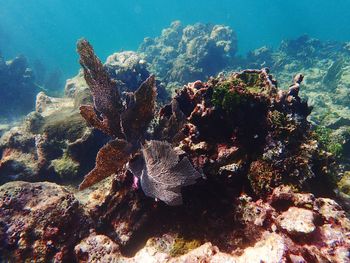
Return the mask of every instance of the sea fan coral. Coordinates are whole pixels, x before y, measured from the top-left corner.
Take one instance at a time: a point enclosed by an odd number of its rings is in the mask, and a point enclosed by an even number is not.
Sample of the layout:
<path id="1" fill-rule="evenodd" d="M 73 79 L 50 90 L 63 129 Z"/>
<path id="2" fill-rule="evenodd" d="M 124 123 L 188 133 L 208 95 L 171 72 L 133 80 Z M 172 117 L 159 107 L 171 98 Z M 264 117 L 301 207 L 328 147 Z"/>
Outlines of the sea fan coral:
<path id="1" fill-rule="evenodd" d="M 152 75 L 145 81 L 141 85 L 134 93 L 129 93 L 123 101 L 115 82 L 109 76 L 107 71 L 101 62 L 94 53 L 92 46 L 85 40 L 79 40 L 77 49 L 80 56 L 80 62 L 84 71 L 84 77 L 91 90 L 94 102 L 94 106 L 88 105 L 81 105 L 80 110 L 82 115 L 90 125 L 117 139 L 112 141 L 103 147 L 98 154 L 95 168 L 86 176 L 79 189 L 84 189 L 121 170 L 131 157 L 131 155 L 137 151 L 139 142 L 145 133 L 149 124 L 153 118 L 156 100 L 156 95 L 155 79 Z"/>
<path id="2" fill-rule="evenodd" d="M 180 160 L 179 156 L 169 143 L 158 141 L 150 141 L 142 150 L 145 162 L 145 167 L 142 172 L 141 179 L 141 186 L 146 195 L 155 198 L 157 198 L 163 201 L 167 204 L 173 206 L 182 204 L 181 188 L 195 183 L 196 179 L 200 177 L 200 175 L 193 167 L 189 160 L 185 157 Z"/>
<path id="3" fill-rule="evenodd" d="M 96 126 L 104 132 L 115 137 L 121 136 L 120 117 L 119 110 L 122 109 L 122 105 L 119 93 L 116 86 L 116 82 L 112 81 L 100 60 L 96 56 L 92 47 L 88 41 L 83 39 L 78 42 L 77 46 L 77 50 L 80 55 L 80 63 L 84 70 L 84 77 L 92 93 L 94 103 L 94 107 L 85 105 L 81 109 L 82 115 L 92 126 Z M 100 114 L 100 116 L 96 114 Z"/>

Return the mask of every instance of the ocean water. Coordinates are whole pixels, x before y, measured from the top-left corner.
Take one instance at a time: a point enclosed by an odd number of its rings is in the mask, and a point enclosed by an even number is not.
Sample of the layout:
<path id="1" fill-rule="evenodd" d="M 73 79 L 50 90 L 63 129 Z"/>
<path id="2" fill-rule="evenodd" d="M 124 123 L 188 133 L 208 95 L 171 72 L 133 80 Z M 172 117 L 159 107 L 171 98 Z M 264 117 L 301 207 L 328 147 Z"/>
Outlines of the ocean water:
<path id="1" fill-rule="evenodd" d="M 145 36 L 158 36 L 161 30 L 175 20 L 180 20 L 185 24 L 198 22 L 230 25 L 236 32 L 239 43 L 239 53 L 244 54 L 249 50 L 265 45 L 275 47 L 284 39 L 295 38 L 304 34 L 324 40 L 339 40 L 344 41 L 350 39 L 350 1 L 346 0 L 329 1 L 323 0 L 277 0 L 273 1 L 265 0 L 216 0 L 175 0 L 103 0 L 99 1 L 83 0 L 0 0 L 0 50 L 4 57 L 9 59 L 19 54 L 24 54 L 31 61 L 41 61 L 47 69 L 61 71 L 64 79 L 75 75 L 79 67 L 75 50 L 75 43 L 80 37 L 85 37 L 91 41 L 100 57 L 104 59 L 110 54 L 116 51 L 136 49 Z"/>

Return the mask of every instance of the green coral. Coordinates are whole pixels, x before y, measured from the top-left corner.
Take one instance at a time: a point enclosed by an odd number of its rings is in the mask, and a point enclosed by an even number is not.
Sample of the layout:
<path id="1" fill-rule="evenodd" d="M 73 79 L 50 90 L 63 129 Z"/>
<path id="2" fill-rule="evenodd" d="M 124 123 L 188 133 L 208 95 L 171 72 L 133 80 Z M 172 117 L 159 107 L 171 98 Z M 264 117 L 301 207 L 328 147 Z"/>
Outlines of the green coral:
<path id="1" fill-rule="evenodd" d="M 328 128 L 324 127 L 318 126 L 315 130 L 316 139 L 324 149 L 332 154 L 337 157 L 341 157 L 343 153 L 343 146 L 341 142 L 341 138 L 332 135 L 332 130 Z"/>

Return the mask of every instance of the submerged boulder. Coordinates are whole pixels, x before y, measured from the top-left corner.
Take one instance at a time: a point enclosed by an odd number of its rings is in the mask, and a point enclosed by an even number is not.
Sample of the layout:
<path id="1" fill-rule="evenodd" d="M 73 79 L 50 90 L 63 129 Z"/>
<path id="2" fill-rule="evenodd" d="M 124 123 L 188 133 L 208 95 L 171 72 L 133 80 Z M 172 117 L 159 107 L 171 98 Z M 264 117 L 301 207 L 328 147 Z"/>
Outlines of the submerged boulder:
<path id="1" fill-rule="evenodd" d="M 232 228 L 225 230 L 222 239 L 223 243 L 218 243 L 211 239 L 195 239 L 195 236 L 190 237 L 185 233 L 177 233 L 168 229 L 147 240 L 141 249 L 137 249 L 131 254 L 126 254 L 120 246 L 107 236 L 93 233 L 74 248 L 77 262 L 83 262 L 95 260 L 117 260 L 121 262 L 194 262 L 202 261 L 209 262 L 321 262 L 347 262 L 349 257 L 350 239 L 346 234 L 350 227 L 350 221 L 345 215 L 336 202 L 325 198 L 316 198 L 312 195 L 305 193 L 294 193 L 289 186 L 282 186 L 275 189 L 273 193 L 265 200 L 254 200 L 246 195 L 241 195 L 237 200 L 236 206 L 232 213 L 231 222 Z M 167 220 L 172 221 L 168 214 Z M 305 216 L 311 220 L 304 220 Z M 230 247 L 223 245 L 230 243 Z"/>
<path id="2" fill-rule="evenodd" d="M 104 136 L 89 128 L 74 105 L 74 98 L 52 98 L 42 92 L 37 95 L 36 106 L 36 111 L 29 114 L 22 123 L 3 134 L 0 140 L 0 183 L 3 184 L 9 181 L 22 180 L 31 182 L 45 180 L 59 182 L 74 182 L 79 183 L 82 177 L 94 164 L 97 152 L 104 142 Z"/>

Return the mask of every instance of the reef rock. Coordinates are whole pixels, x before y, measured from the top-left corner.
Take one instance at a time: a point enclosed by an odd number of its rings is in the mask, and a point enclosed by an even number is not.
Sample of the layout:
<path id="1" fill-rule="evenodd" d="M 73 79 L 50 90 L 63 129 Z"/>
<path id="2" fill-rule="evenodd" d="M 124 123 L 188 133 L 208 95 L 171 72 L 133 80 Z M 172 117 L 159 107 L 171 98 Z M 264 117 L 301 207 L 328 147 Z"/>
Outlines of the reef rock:
<path id="1" fill-rule="evenodd" d="M 0 139 L 0 183 L 17 180 L 32 181 L 30 182 L 43 180 L 61 182 L 79 182 L 84 174 L 93 167 L 98 149 L 103 145 L 105 139 L 102 134 L 89 128 L 74 105 L 74 98 L 65 97 L 63 98 L 53 98 L 48 96 L 42 92 L 37 95 L 36 106 L 36 111 L 29 114 L 19 125 L 4 133 Z"/>
<path id="2" fill-rule="evenodd" d="M 181 238 L 175 233 L 165 228 L 163 234 L 150 238 L 140 250 L 136 250 L 132 255 L 125 255 L 125 251 L 111 239 L 103 235 L 92 234 L 75 247 L 75 252 L 78 262 L 85 262 L 93 259 L 98 260 L 107 259 L 122 262 L 197 262 L 201 261 L 210 262 L 347 262 L 349 257 L 350 237 L 346 234 L 349 230 L 350 222 L 336 202 L 323 198 L 316 198 L 307 193 L 296 193 L 286 186 L 282 186 L 275 189 L 273 193 L 265 200 L 259 200 L 253 201 L 250 197 L 243 195 L 237 200 L 236 207 L 232 212 L 234 216 L 231 220 L 232 228 L 225 230 L 225 243 L 233 243 L 232 248 L 225 247 L 222 243 L 211 240 L 188 240 Z M 299 227 L 305 217 L 309 218 L 310 228 Z M 171 220 L 168 214 L 167 220 Z M 203 227 L 202 231 L 206 231 Z"/>
<path id="3" fill-rule="evenodd" d="M 102 235 L 91 234 L 89 237 L 83 240 L 75 247 L 75 251 L 76 257 L 78 262 L 112 262 L 121 256 L 118 255 L 120 254 L 118 245 L 106 236 Z"/>
<path id="4" fill-rule="evenodd" d="M 289 210 L 281 214 L 281 215 L 278 219 L 280 227 L 288 232 L 289 234 L 294 235 L 299 235 L 303 234 L 304 235 L 312 233 L 316 228 L 314 224 L 315 219 L 314 216 L 313 212 L 305 209 L 292 207 Z"/>
<path id="5" fill-rule="evenodd" d="M 195 81 L 199 79 L 206 79 L 211 76 L 216 75 L 226 67 L 231 61 L 237 50 L 237 41 L 236 36 L 233 30 L 227 26 L 203 24 L 198 23 L 193 25 L 184 26 L 178 21 L 174 21 L 170 27 L 163 30 L 161 36 L 154 39 L 146 38 L 139 48 L 139 51 L 148 63 L 150 71 L 160 77 L 167 87 L 173 91 L 172 87 L 184 85 L 188 82 Z"/>
<path id="6" fill-rule="evenodd" d="M 88 232 L 90 223 L 88 217 L 84 215 L 83 211 L 75 197 L 63 187 L 52 183 L 29 183 L 17 181 L 0 186 L 0 261 L 21 262 L 29 261 L 42 262 L 54 261 L 57 262 L 66 262 L 72 260 L 74 247 Z"/>
<path id="7" fill-rule="evenodd" d="M 106 61 L 105 66 L 108 72 L 110 77 L 118 81 L 118 87 L 121 92 L 125 92 L 126 91 L 131 92 L 135 91 L 141 85 L 143 81 L 147 79 L 150 75 L 149 71 L 147 70 L 146 63 L 137 52 L 130 51 L 121 52 L 115 53 L 108 57 Z"/>
<path id="8" fill-rule="evenodd" d="M 40 88 L 35 84 L 35 80 L 33 72 L 28 66 L 26 58 L 21 56 L 6 62 L 0 57 L 0 86 L 1 90 L 0 103 L 0 109 L 1 115 L 0 119 L 7 119 L 9 120 L 20 117 L 35 109 L 35 98 Z"/>

